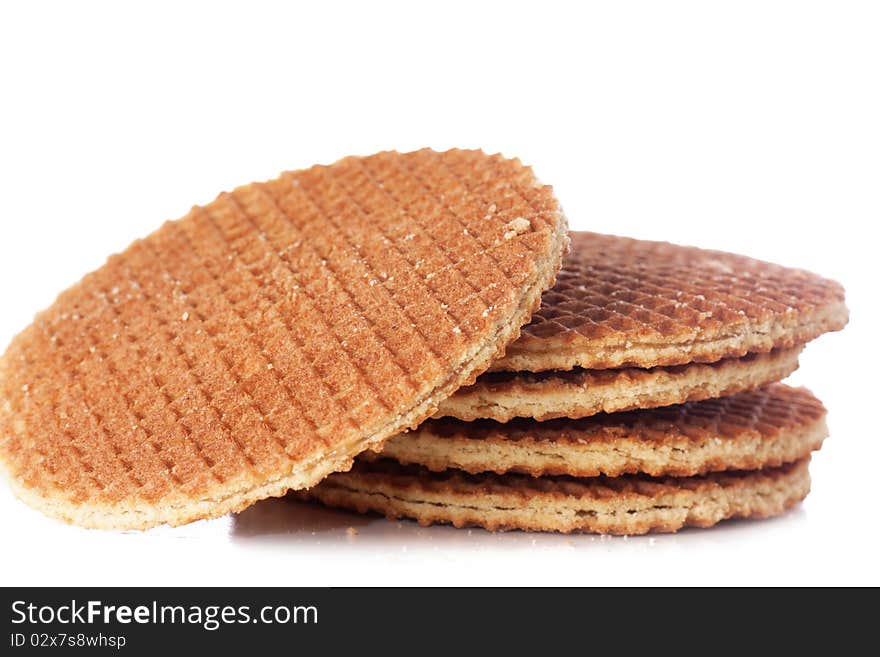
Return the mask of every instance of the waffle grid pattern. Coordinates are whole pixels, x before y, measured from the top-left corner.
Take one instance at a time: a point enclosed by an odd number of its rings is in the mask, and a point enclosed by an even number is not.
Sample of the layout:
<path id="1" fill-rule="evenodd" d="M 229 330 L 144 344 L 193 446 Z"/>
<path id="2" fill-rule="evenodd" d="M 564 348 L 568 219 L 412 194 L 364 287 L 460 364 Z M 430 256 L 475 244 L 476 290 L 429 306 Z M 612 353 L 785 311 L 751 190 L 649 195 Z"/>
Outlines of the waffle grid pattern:
<path id="1" fill-rule="evenodd" d="M 617 500 L 625 496 L 655 498 L 673 489 L 699 490 L 713 483 L 732 484 L 755 473 L 748 471 L 721 472 L 689 477 L 656 477 L 640 474 L 605 477 L 578 478 L 565 475 L 534 477 L 512 473 L 501 476 L 493 473 L 472 474 L 452 469 L 434 474 L 423 467 L 403 465 L 388 459 L 380 459 L 371 463 L 358 461 L 349 472 L 335 473 L 322 483 L 321 488 L 344 487 L 353 482 L 370 482 L 369 489 L 379 491 L 389 486 L 399 490 L 409 489 L 430 493 L 473 495 L 478 498 L 488 495 L 515 493 L 526 499 L 535 496 L 564 498 L 585 498 L 597 500 Z M 805 463 L 799 461 L 779 468 L 768 468 L 767 472 L 784 471 Z"/>
<path id="2" fill-rule="evenodd" d="M 691 362 L 705 362 L 804 343 L 827 331 L 842 329 L 848 318 L 841 285 L 811 273 L 728 253 L 585 232 L 572 232 L 572 248 L 553 288 L 544 293 L 541 307 L 516 343 L 511 345 L 504 359 L 497 360 L 492 369 L 541 371 L 551 369 L 669 366 Z"/>
<path id="3" fill-rule="evenodd" d="M 13 342 L 0 363 L 0 455 L 18 490 L 49 500 L 50 512 L 88 525 L 105 521 L 78 516 L 77 506 L 90 507 L 110 524 L 139 526 L 225 513 L 233 507 L 210 502 L 238 497 L 235 507 L 252 502 L 249 492 L 329 455 L 337 466 L 397 423 L 417 424 L 431 409 L 408 415 L 454 378 L 473 382 L 477 356 L 483 365 L 518 332 L 507 324 L 533 307 L 523 299 L 540 280 L 551 281 L 565 223 L 550 189 L 537 184 L 530 170 L 515 161 L 468 151 L 406 153 L 386 153 L 285 174 L 275 181 L 238 188 L 140 240 L 66 292 Z M 510 224 L 525 216 L 528 228 L 510 233 Z"/>
<path id="4" fill-rule="evenodd" d="M 385 443 L 380 454 L 365 452 L 359 459 L 391 458 L 405 464 L 420 464 L 435 472 L 455 468 L 474 473 L 489 471 L 497 473 L 520 472 L 536 476 L 565 474 L 581 477 L 638 473 L 657 475 L 689 476 L 712 471 L 773 467 L 804 457 L 819 447 L 827 434 L 824 405 L 807 390 L 777 384 L 758 390 L 740 393 L 732 396 L 653 409 L 597 415 L 579 420 L 559 419 L 541 422 L 519 418 L 503 424 L 488 419 L 466 422 L 448 418 L 428 420 L 413 431 L 401 434 Z"/>
<path id="5" fill-rule="evenodd" d="M 774 384 L 764 388 L 725 397 L 658 408 L 598 415 L 579 420 L 564 418 L 540 422 L 529 419 L 516 419 L 504 424 L 490 420 L 467 422 L 449 418 L 427 420 L 416 429 L 400 436 L 416 437 L 421 433 L 428 433 L 439 438 L 463 438 L 480 441 L 490 440 L 509 441 L 565 442 L 581 444 L 582 440 L 595 441 L 616 440 L 621 434 L 651 441 L 673 441 L 681 439 L 703 439 L 709 436 L 732 439 L 742 434 L 756 432 L 768 437 L 821 419 L 826 412 L 822 403 L 805 388 L 795 388 L 782 384 Z"/>

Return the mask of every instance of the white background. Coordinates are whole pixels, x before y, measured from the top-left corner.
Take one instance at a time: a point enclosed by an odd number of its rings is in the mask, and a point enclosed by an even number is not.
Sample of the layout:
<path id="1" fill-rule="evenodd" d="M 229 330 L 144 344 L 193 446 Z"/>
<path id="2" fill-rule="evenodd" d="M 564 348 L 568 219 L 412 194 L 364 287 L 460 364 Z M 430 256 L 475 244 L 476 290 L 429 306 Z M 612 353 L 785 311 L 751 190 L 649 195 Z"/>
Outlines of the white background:
<path id="1" fill-rule="evenodd" d="M 5 343 L 64 288 L 136 238 L 236 184 L 272 177 L 280 171 L 386 149 L 477 147 L 519 156 L 554 186 L 574 227 L 721 248 L 816 271 L 845 283 L 852 315 L 850 327 L 809 346 L 792 381 L 808 385 L 828 404 L 833 436 L 814 460 L 814 491 L 802 507 L 780 519 L 642 538 L 604 538 L 423 528 L 270 500 L 234 517 L 141 534 L 87 531 L 46 519 L 0 488 L 0 584 L 716 584 L 878 584 L 878 467 L 880 447 L 877 425 L 877 223 L 880 213 L 880 15 L 876 4 L 855 2 L 487 3 L 446 1 L 428 9 L 421 3 L 143 3 L 3 3 L 0 12 L 0 246 L 0 342 Z"/>

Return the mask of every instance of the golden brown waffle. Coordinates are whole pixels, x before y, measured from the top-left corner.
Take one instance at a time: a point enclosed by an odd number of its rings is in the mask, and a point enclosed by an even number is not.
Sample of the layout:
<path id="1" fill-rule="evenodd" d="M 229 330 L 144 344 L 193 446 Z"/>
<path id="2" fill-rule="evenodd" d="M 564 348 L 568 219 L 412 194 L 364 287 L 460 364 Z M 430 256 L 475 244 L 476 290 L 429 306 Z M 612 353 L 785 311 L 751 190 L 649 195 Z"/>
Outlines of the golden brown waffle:
<path id="1" fill-rule="evenodd" d="M 453 419 L 428 420 L 414 430 L 394 437 L 383 445 L 381 455 L 367 450 L 358 459 L 390 458 L 405 464 L 423 465 L 435 473 L 453 467 L 473 474 L 490 471 L 500 474 L 515 472 L 533 475 L 610 476 L 640 473 L 652 475 L 689 476 L 724 470 L 753 470 L 777 466 L 803 458 L 819 448 L 828 434 L 823 404 L 806 389 L 775 384 L 762 389 L 726 397 L 654 409 L 599 415 L 578 420 L 562 419 L 540 422 L 521 418 L 504 424 L 489 420 L 466 422 Z"/>
<path id="2" fill-rule="evenodd" d="M 66 292 L 13 341 L 0 362 L 0 460 L 18 496 L 54 517 L 93 527 L 143 528 L 162 523 L 177 524 L 239 510 L 262 498 L 313 485 L 331 472 L 348 468 L 353 456 L 431 415 L 441 400 L 486 368 L 519 333 L 557 272 L 567 238 L 565 220 L 551 191 L 517 161 L 473 151 L 385 153 L 284 174 L 274 181 L 237 188 L 137 242 Z"/>
<path id="3" fill-rule="evenodd" d="M 783 379 L 797 369 L 800 347 L 764 353 L 757 353 L 707 364 L 695 363 L 684 365 L 646 369 L 631 368 L 602 370 L 576 370 L 529 373 L 492 372 L 479 377 L 474 384 L 462 388 L 441 403 L 435 417 L 451 417 L 463 420 L 490 419 L 503 422 L 519 417 L 547 420 L 562 417 L 576 419 L 597 414 L 657 407 L 719 397 L 757 388 Z"/>
<path id="4" fill-rule="evenodd" d="M 532 477 L 525 475 L 469 475 L 453 469 L 438 473 L 384 459 L 375 463 L 357 462 L 351 472 L 332 475 L 315 488 L 295 494 L 303 499 L 316 499 L 329 506 L 419 520 L 419 524 L 450 523 L 457 527 L 478 526 L 494 531 L 504 529 L 641 535 L 650 531 L 672 532 L 686 526 L 708 527 L 728 518 L 761 518 L 780 514 L 803 499 L 810 492 L 809 457 L 787 465 L 763 470 L 708 474 L 703 476 L 657 479 L 637 474 L 611 478 Z"/>
<path id="5" fill-rule="evenodd" d="M 541 307 L 518 340 L 509 347 L 505 357 L 492 365 L 493 370 L 524 371 L 565 370 L 576 366 L 590 369 L 669 366 L 693 362 L 709 362 L 803 344 L 827 331 L 840 330 L 848 319 L 843 288 L 837 283 L 806 272 L 727 253 L 591 233 L 572 232 L 572 248 L 553 288 L 544 293 Z"/>

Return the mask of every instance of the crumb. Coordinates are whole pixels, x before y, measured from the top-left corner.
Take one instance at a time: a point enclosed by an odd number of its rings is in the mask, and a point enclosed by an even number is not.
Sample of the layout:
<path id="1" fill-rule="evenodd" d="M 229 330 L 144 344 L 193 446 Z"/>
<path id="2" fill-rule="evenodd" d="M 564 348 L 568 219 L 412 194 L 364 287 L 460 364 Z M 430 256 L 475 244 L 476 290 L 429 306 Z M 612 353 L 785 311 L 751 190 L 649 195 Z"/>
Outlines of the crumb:
<path id="1" fill-rule="evenodd" d="M 184 312 L 181 317 L 182 322 L 183 321 L 187 321 L 189 318 L 189 314 L 188 312 Z"/>
<path id="2" fill-rule="evenodd" d="M 505 225 L 506 229 L 507 229 L 503 236 L 505 240 L 508 240 L 531 229 L 531 223 L 526 219 L 522 217 L 518 217 Z"/>
<path id="3" fill-rule="evenodd" d="M 461 332 L 461 328 L 458 326 L 457 326 L 453 328 L 452 331 L 455 334 L 460 334 Z"/>
<path id="4" fill-rule="evenodd" d="M 356 536 L 360 533 L 359 532 L 355 527 L 351 526 L 346 529 L 346 534 L 351 537 Z"/>

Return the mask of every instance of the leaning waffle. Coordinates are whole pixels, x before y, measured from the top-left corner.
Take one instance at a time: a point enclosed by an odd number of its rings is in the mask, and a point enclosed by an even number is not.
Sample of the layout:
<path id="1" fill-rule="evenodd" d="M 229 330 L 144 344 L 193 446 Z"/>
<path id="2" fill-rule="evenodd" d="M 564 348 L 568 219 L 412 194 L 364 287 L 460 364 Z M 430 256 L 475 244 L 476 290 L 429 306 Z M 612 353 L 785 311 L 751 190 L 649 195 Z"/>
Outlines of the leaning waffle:
<path id="1" fill-rule="evenodd" d="M 599 415 L 579 420 L 562 419 L 540 422 L 523 418 L 502 424 L 488 419 L 469 423 L 451 419 L 428 420 L 413 431 L 398 435 L 385 443 L 380 454 L 368 451 L 358 456 L 359 460 L 393 459 L 404 464 L 422 465 L 436 473 L 453 467 L 473 474 L 490 471 L 499 474 L 515 472 L 536 476 L 569 475 L 578 477 L 613 476 L 642 473 L 654 476 L 689 476 L 724 470 L 753 470 L 776 466 L 804 458 L 819 448 L 828 433 L 823 405 L 806 389 L 777 384 L 762 389 L 721 398 L 654 409 Z"/>
<path id="2" fill-rule="evenodd" d="M 631 368 L 600 370 L 553 371 L 530 373 L 490 372 L 479 377 L 474 384 L 462 388 L 441 403 L 435 417 L 450 417 L 462 420 L 490 419 L 503 422 L 519 417 L 547 420 L 555 418 L 581 418 L 597 414 L 657 407 L 724 396 L 759 387 L 783 379 L 796 369 L 802 346 L 704 364 L 700 363 L 647 369 Z"/>
<path id="3" fill-rule="evenodd" d="M 553 288 L 544 293 L 542 305 L 519 339 L 509 347 L 505 357 L 492 365 L 493 370 L 522 371 L 564 370 L 578 367 L 591 369 L 668 366 L 694 362 L 708 362 L 802 344 L 827 331 L 840 330 L 846 323 L 848 315 L 841 285 L 811 273 L 721 252 L 591 233 L 572 232 L 572 247 Z"/>
<path id="4" fill-rule="evenodd" d="M 565 221 L 551 191 L 517 161 L 472 151 L 424 152 L 385 153 L 284 174 L 274 181 L 237 188 L 137 242 L 63 294 L 13 341 L 0 362 L 0 460 L 18 496 L 49 515 L 92 527 L 143 528 L 162 523 L 178 524 L 242 509 L 257 500 L 314 484 L 331 472 L 348 468 L 353 456 L 432 414 L 440 401 L 486 368 L 519 333 L 557 272 L 566 240 Z"/>
<path id="5" fill-rule="evenodd" d="M 620 534 L 643 534 L 650 531 L 671 532 L 686 526 L 708 527 L 728 518 L 760 518 L 780 514 L 804 498 L 810 490 L 809 457 L 777 468 L 708 474 L 703 476 L 653 478 L 642 475 L 627 475 L 612 478 L 532 477 L 525 475 L 469 475 L 453 469 L 438 473 L 384 459 L 375 463 L 358 461 L 350 472 L 332 475 L 315 488 L 297 493 L 300 498 L 316 499 L 329 506 L 419 520 L 420 524 L 450 523 L 457 527 L 480 526 L 494 531 L 503 529 Z"/>

